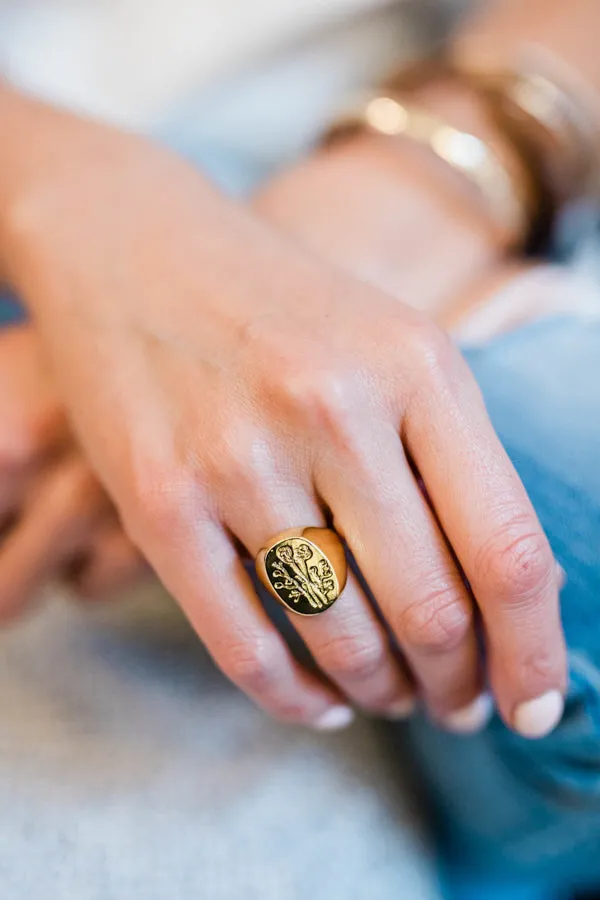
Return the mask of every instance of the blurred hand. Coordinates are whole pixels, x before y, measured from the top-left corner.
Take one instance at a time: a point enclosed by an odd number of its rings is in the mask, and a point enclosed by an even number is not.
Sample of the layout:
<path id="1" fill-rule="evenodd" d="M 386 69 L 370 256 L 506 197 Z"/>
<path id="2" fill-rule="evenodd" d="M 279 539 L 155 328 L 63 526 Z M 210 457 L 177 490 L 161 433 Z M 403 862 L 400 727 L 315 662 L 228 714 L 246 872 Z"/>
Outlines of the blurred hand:
<path id="1" fill-rule="evenodd" d="M 362 135 L 304 160 L 271 180 L 253 199 L 253 208 L 269 222 L 330 263 L 383 290 L 432 317 L 462 343 L 483 341 L 535 319 L 555 314 L 594 314 L 598 307 L 598 293 L 594 281 L 577 276 L 565 266 L 534 263 L 507 255 L 487 212 L 479 206 L 456 174 L 435 160 L 427 150 L 399 140 Z"/>
<path id="2" fill-rule="evenodd" d="M 0 622 L 8 622 L 27 610 L 38 597 L 46 581 L 60 579 L 71 585 L 79 596 L 95 599 L 126 585 L 143 570 L 140 557 L 122 531 L 112 505 L 79 452 L 69 432 L 66 420 L 43 362 L 40 345 L 30 325 L 0 331 Z"/>
<path id="3" fill-rule="evenodd" d="M 458 294 L 498 265 L 505 257 L 505 248 L 489 213 L 466 180 L 433 156 L 428 150 L 408 142 L 369 135 L 363 135 L 320 152 L 275 177 L 252 201 L 257 212 L 313 252 L 422 311 L 438 317 Z"/>

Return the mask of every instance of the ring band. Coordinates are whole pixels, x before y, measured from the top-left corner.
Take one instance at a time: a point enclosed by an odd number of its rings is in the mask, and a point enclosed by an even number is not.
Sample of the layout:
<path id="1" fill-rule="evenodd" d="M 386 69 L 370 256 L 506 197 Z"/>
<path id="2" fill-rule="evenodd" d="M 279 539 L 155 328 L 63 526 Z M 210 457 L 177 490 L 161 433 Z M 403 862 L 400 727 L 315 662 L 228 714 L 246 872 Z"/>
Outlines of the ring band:
<path id="1" fill-rule="evenodd" d="M 331 607 L 343 592 L 347 578 L 347 563 L 343 544 L 335 531 L 326 528 L 308 527 L 285 531 L 276 535 L 256 556 L 256 569 L 261 582 L 277 600 L 289 610 L 299 615 L 308 616 L 321 614 Z"/>

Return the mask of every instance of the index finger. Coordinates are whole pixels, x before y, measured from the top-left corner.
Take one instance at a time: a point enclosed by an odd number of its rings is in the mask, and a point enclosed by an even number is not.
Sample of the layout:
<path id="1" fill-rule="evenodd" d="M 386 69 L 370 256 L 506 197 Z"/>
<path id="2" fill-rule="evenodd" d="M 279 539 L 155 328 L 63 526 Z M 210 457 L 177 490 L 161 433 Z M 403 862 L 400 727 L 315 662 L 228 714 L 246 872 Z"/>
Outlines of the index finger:
<path id="1" fill-rule="evenodd" d="M 419 470 L 440 523 L 468 579 L 483 617 L 490 679 L 501 714 L 509 725 L 526 737 L 543 737 L 559 723 L 563 710 L 567 676 L 566 653 L 560 617 L 558 568 L 548 541 L 522 483 L 493 428 L 473 378 L 466 365 L 460 358 L 432 373 L 440 382 L 421 393 L 405 419 L 405 443 Z"/>

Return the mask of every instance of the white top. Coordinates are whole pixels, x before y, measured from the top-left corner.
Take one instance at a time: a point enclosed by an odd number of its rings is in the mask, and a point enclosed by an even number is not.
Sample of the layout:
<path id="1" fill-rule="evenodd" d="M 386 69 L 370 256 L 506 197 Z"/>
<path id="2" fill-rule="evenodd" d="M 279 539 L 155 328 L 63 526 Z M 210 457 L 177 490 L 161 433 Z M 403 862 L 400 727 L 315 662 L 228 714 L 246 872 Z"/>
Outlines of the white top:
<path id="1" fill-rule="evenodd" d="M 318 130 L 349 91 L 381 76 L 415 47 L 415 38 L 403 0 L 163 0 L 0 0 L 0 69 L 19 86 L 63 105 L 146 132 L 185 131 L 185 142 L 242 146 L 266 163 L 293 153 Z"/>

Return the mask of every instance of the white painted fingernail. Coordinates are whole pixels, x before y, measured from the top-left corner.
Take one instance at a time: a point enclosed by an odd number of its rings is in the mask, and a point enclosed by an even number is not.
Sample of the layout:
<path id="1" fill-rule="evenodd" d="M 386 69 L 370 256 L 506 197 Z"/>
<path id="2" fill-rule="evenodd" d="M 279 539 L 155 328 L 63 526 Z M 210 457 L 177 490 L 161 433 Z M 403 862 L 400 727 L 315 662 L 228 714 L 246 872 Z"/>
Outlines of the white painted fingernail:
<path id="1" fill-rule="evenodd" d="M 414 712 L 417 705 L 415 697 L 405 697 L 395 703 L 385 712 L 385 716 L 387 719 L 400 721 L 409 718 Z"/>
<path id="2" fill-rule="evenodd" d="M 567 582 L 567 574 L 564 568 L 557 561 L 556 566 L 556 570 L 558 583 L 558 587 L 559 591 L 563 589 Z"/>
<path id="3" fill-rule="evenodd" d="M 319 718 L 313 723 L 313 727 L 319 731 L 335 731 L 342 730 L 351 725 L 355 718 L 354 712 L 350 706 L 339 705 L 329 709 Z"/>
<path id="4" fill-rule="evenodd" d="M 445 716 L 442 722 L 443 727 L 458 734 L 472 734 L 482 730 L 488 723 L 493 715 L 494 707 L 493 699 L 489 693 L 482 693 L 468 705 Z"/>
<path id="5" fill-rule="evenodd" d="M 559 723 L 562 717 L 564 709 L 564 698 L 558 690 L 552 690 L 534 699 L 523 703 L 516 708 L 513 719 L 513 724 L 516 731 L 523 736 L 532 739 L 542 738 L 550 733 Z"/>

